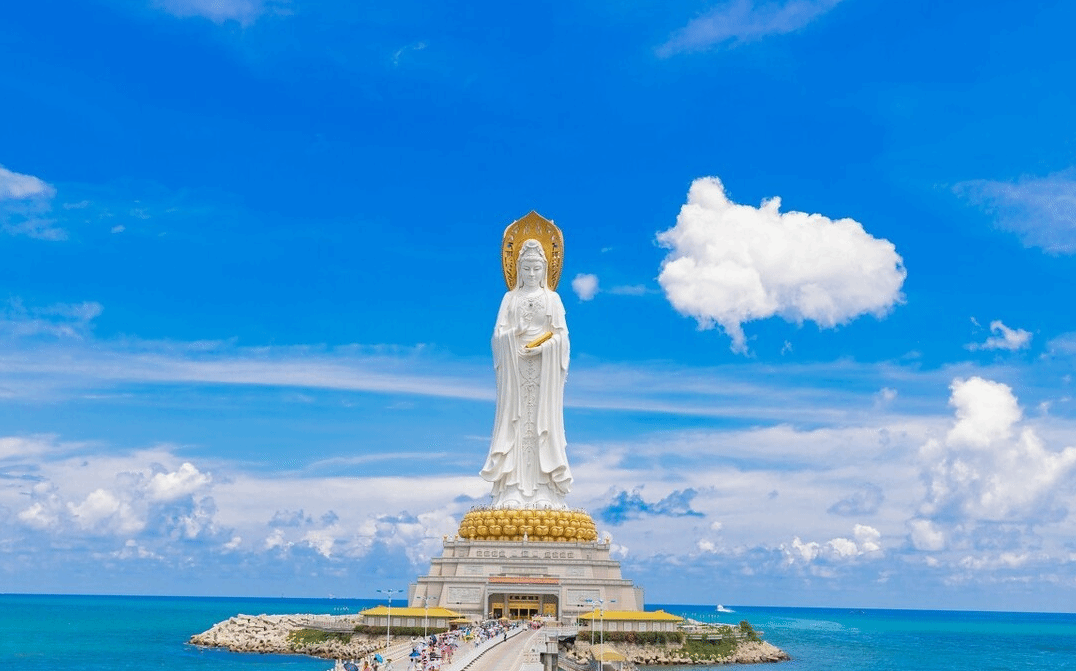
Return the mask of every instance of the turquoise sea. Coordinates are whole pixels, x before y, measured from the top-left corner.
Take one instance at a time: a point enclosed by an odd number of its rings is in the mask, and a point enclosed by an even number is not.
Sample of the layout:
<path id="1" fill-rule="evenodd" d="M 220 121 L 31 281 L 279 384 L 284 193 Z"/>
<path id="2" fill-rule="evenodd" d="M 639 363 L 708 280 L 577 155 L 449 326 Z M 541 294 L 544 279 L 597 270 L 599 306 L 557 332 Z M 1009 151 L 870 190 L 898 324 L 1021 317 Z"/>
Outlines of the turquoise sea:
<path id="1" fill-rule="evenodd" d="M 353 613 L 377 603 L 373 600 L 21 595 L 0 595 L 0 667 L 3 671 L 161 669 L 176 671 L 324 671 L 332 665 L 323 660 L 273 655 L 251 655 L 199 649 L 184 643 L 191 636 L 234 614 Z M 1043 670 L 1076 669 L 1076 614 L 799 608 L 729 606 L 733 613 L 716 613 L 714 606 L 654 605 L 679 615 L 734 624 L 745 618 L 770 641 L 790 654 L 794 660 L 774 667 L 790 671 L 857 670 L 870 671 L 913 670 Z M 682 667 L 702 671 L 704 667 Z"/>

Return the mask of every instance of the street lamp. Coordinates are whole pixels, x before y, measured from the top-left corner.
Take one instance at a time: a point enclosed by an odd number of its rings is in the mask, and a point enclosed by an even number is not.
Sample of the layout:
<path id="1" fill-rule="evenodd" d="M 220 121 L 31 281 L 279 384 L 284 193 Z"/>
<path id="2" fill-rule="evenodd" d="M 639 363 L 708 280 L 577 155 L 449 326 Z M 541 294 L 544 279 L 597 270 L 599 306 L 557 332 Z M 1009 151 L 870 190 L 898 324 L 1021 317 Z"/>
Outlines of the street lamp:
<path id="1" fill-rule="evenodd" d="M 387 595 L 388 603 L 386 625 L 386 652 L 387 654 L 390 643 L 391 613 L 391 606 L 392 594 L 401 592 L 404 590 L 396 589 L 378 589 L 377 592 Z"/>
<path id="2" fill-rule="evenodd" d="M 593 645 L 593 623 L 591 619 L 590 626 L 590 644 Z M 583 608 L 587 602 L 589 603 L 593 601 L 590 599 L 586 599 L 581 603 L 577 605 L 581 608 Z"/>
<path id="3" fill-rule="evenodd" d="M 600 619 L 600 625 L 599 629 L 600 633 L 600 643 L 599 664 L 599 668 L 604 668 L 604 628 L 603 624 L 604 620 L 604 603 L 615 603 L 617 599 L 587 599 L 585 602 L 598 604 Z"/>
<path id="4" fill-rule="evenodd" d="M 424 604 L 425 609 L 424 626 L 424 638 L 426 638 L 428 634 L 428 615 L 429 601 L 437 601 L 437 597 L 433 596 L 425 595 L 427 596 L 415 597 L 422 600 Z"/>

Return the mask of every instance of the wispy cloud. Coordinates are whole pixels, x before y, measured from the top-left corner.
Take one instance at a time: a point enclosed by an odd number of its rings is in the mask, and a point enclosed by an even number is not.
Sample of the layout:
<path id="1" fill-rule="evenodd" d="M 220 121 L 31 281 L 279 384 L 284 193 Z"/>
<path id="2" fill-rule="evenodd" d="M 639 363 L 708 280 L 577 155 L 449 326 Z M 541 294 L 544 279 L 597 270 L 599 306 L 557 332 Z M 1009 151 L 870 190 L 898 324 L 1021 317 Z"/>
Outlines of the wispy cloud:
<path id="1" fill-rule="evenodd" d="M 959 183 L 952 188 L 954 192 L 993 216 L 996 227 L 1016 233 L 1027 247 L 1038 247 L 1051 254 L 1076 254 L 1076 168 L 1040 177 L 1025 176 L 1014 181 L 972 180 Z"/>
<path id="2" fill-rule="evenodd" d="M 26 307 L 22 300 L 16 297 L 9 300 L 7 306 L 0 308 L 0 333 L 5 333 L 16 338 L 40 335 L 81 339 L 87 336 L 93 327 L 93 321 L 104 311 L 101 304 L 90 301 L 74 304 L 59 303 L 41 307 Z"/>
<path id="3" fill-rule="evenodd" d="M 392 60 L 393 66 L 399 66 L 404 55 L 410 52 L 415 52 L 424 50 L 427 48 L 427 44 L 422 41 L 409 44 L 395 51 L 392 56 Z"/>
<path id="4" fill-rule="evenodd" d="M 0 201 L 7 200 L 22 200 L 36 198 L 50 198 L 56 193 L 53 187 L 35 176 L 13 172 L 0 165 Z"/>
<path id="5" fill-rule="evenodd" d="M 287 14 L 290 0 L 155 0 L 155 5 L 160 9 L 179 18 L 200 17 L 205 18 L 215 23 L 221 24 L 231 21 L 237 22 L 242 25 L 249 25 L 262 16 L 268 14 Z"/>
<path id="6" fill-rule="evenodd" d="M 49 241 L 61 241 L 67 239 L 67 232 L 48 216 L 51 209 L 51 201 L 56 192 L 54 187 L 37 177 L 12 171 L 0 165 L 0 229 L 9 235 L 22 236 Z"/>
<path id="7" fill-rule="evenodd" d="M 1023 329 L 1011 329 L 999 320 L 995 320 L 990 323 L 990 330 L 993 335 L 988 337 L 983 343 L 969 343 L 965 347 L 970 350 L 1000 350 L 1015 351 L 1027 348 L 1032 340 L 1032 333 Z"/>
<path id="8" fill-rule="evenodd" d="M 192 384 L 336 390 L 491 402 L 496 394 L 487 358 L 462 358 L 423 346 L 351 345 L 332 347 L 310 345 L 243 347 L 234 341 L 152 341 L 129 338 L 102 339 L 94 336 L 94 322 L 106 307 L 93 301 L 32 307 L 15 298 L 0 313 L 0 331 L 10 337 L 0 340 L 0 387 L 23 397 L 54 401 L 90 392 L 111 394 L 128 386 Z M 801 365 L 787 364 L 776 370 L 757 363 L 698 368 L 661 362 L 602 362 L 582 358 L 573 363 L 573 377 L 566 396 L 566 407 L 687 417 L 725 418 L 737 422 L 764 421 L 796 424 L 846 420 L 852 415 L 876 412 L 874 392 L 883 387 L 907 389 L 904 411 L 914 410 L 923 387 L 946 385 L 951 371 L 918 372 L 895 363 L 861 364 L 846 360 Z M 824 408 L 818 404 L 820 379 L 826 381 Z M 958 366 L 955 370 L 967 374 L 981 369 Z M 835 380 L 843 381 L 836 388 L 827 386 Z"/>
<path id="9" fill-rule="evenodd" d="M 768 36 L 791 33 L 804 27 L 836 6 L 842 0 L 790 0 L 786 2 L 757 2 L 753 0 L 731 0 L 694 19 L 673 34 L 670 39 L 657 49 L 659 57 L 666 57 L 682 52 L 701 51 L 720 46 L 746 43 L 760 40 Z"/>

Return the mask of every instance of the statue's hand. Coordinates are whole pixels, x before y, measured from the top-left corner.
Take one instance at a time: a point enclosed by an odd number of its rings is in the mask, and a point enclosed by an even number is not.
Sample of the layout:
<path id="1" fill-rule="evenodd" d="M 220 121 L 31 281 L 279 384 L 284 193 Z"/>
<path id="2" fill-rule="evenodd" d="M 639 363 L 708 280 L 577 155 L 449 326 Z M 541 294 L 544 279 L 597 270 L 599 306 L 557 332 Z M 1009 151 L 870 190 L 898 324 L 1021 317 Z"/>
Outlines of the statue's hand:
<path id="1" fill-rule="evenodd" d="M 524 345 L 519 346 L 519 352 L 520 356 L 527 357 L 531 357 L 538 356 L 541 352 L 541 350 L 545 347 L 545 343 L 536 347 L 529 348 Z"/>

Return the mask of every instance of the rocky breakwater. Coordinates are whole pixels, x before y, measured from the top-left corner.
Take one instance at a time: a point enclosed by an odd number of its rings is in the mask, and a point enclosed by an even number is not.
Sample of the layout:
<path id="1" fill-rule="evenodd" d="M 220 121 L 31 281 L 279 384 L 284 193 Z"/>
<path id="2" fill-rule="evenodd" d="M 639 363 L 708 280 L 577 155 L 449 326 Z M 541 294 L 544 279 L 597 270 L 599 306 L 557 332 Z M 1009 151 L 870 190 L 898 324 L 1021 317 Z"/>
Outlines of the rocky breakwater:
<path id="1" fill-rule="evenodd" d="M 606 647 L 624 655 L 630 663 L 637 666 L 702 665 L 771 663 L 791 660 L 789 655 L 782 650 L 765 641 L 745 641 L 738 642 L 735 648 L 720 655 L 700 654 L 673 644 L 634 644 L 622 642 L 607 643 Z M 582 664 L 587 664 L 591 658 L 596 658 L 599 653 L 600 646 L 579 641 L 566 653 L 576 661 Z"/>
<path id="2" fill-rule="evenodd" d="M 208 630 L 189 639 L 189 643 L 200 646 L 222 648 L 237 652 L 262 653 L 299 654 L 331 659 L 356 659 L 367 655 L 378 649 L 383 643 L 380 639 L 347 631 L 353 623 L 346 616 L 304 615 L 245 615 L 241 614 L 218 623 Z"/>

